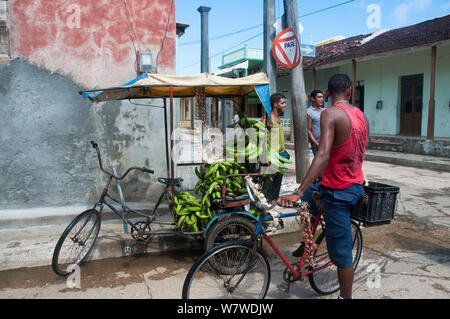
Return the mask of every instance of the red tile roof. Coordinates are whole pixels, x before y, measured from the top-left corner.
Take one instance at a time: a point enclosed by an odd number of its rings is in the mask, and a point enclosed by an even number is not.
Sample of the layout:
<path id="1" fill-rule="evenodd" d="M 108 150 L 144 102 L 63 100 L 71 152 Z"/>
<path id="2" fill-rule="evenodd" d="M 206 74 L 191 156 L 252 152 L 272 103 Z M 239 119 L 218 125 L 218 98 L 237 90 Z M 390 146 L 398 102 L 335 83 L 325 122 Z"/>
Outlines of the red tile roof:
<path id="1" fill-rule="evenodd" d="M 303 69 L 306 70 L 319 66 L 360 57 L 398 50 L 408 48 L 431 44 L 450 39 L 450 15 L 441 17 L 413 25 L 384 32 L 364 44 L 360 44 L 362 40 L 370 36 L 372 34 L 358 35 L 342 40 L 316 47 L 316 55 L 314 58 L 310 57 L 303 57 Z M 289 74 L 289 70 L 277 66 L 277 70 L 278 76 L 284 76 Z"/>

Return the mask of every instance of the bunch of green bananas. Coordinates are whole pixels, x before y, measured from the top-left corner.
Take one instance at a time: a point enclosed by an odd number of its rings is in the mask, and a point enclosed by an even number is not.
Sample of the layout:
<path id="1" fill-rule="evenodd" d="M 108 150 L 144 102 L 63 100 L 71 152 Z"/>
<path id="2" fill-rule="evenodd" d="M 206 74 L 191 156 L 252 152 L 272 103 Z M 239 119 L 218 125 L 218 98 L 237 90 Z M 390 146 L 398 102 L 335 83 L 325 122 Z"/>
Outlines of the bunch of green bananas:
<path id="1" fill-rule="evenodd" d="M 258 159 L 261 163 L 262 155 L 265 155 L 266 160 L 264 164 L 271 164 L 277 167 L 279 173 L 286 173 L 287 171 L 286 163 L 292 163 L 292 161 L 284 158 L 277 152 L 272 150 L 268 143 L 264 143 L 265 135 L 264 131 L 265 129 L 265 124 L 258 120 L 251 120 L 243 116 L 238 122 L 229 127 L 235 127 L 238 123 L 244 129 L 254 128 L 256 133 L 257 140 L 252 142 L 247 134 L 245 137 L 245 148 L 238 149 L 239 143 L 237 138 L 225 146 L 225 155 L 233 155 L 233 158 L 227 158 L 228 161 L 240 161 L 245 160 L 246 163 L 255 163 Z M 265 150 L 264 148 L 264 144 L 266 144 Z"/>
<path id="2" fill-rule="evenodd" d="M 180 192 L 175 195 L 174 200 L 174 213 L 177 219 L 177 227 L 179 230 L 191 232 L 197 232 L 206 227 L 212 216 L 210 209 L 208 205 L 203 205 L 201 201 L 197 198 L 188 192 Z"/>
<path id="3" fill-rule="evenodd" d="M 292 163 L 292 161 L 283 157 L 277 152 L 272 149 L 269 145 L 267 145 L 266 150 L 266 155 L 267 163 L 269 163 L 277 167 L 278 168 L 278 172 L 283 173 L 283 174 L 287 172 L 287 168 L 285 164 L 288 163 Z"/>
<path id="4" fill-rule="evenodd" d="M 225 176 L 235 174 L 245 174 L 249 172 L 245 165 L 233 162 L 222 161 L 224 162 L 216 162 L 211 164 L 206 173 L 203 167 L 199 169 L 195 168 L 195 172 L 199 180 L 195 187 L 195 191 L 197 194 L 199 190 L 203 190 L 204 192 L 202 203 L 210 206 L 211 199 L 218 199 L 222 197 L 222 188 L 224 185 Z M 246 193 L 244 181 L 242 177 L 238 176 L 233 176 L 225 180 L 226 188 L 226 195 L 231 196 L 237 196 Z"/>

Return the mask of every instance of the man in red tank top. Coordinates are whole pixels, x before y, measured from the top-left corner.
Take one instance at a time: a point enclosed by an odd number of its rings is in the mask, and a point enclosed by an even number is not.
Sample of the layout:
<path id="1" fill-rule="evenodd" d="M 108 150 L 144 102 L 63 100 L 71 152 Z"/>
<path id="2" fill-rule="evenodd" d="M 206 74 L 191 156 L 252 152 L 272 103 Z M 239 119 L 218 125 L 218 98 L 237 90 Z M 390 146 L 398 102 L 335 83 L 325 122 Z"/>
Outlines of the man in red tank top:
<path id="1" fill-rule="evenodd" d="M 279 206 L 292 207 L 292 203 L 299 200 L 306 201 L 310 204 L 310 212 L 314 213 L 317 209 L 312 196 L 312 191 L 320 191 L 322 195 L 322 201 L 326 226 L 325 232 L 328 251 L 331 259 L 338 269 L 338 275 L 340 286 L 340 298 L 351 298 L 353 278 L 352 237 L 350 219 L 350 209 L 355 206 L 364 192 L 362 185 L 364 180 L 362 169 L 362 165 L 369 134 L 369 123 L 367 117 L 356 107 L 352 106 L 349 102 L 352 91 L 351 80 L 346 74 L 337 74 L 329 79 L 327 94 L 331 100 L 333 106 L 322 112 L 320 123 L 321 135 L 318 152 L 314 158 L 301 186 L 290 195 L 281 196 L 278 200 Z M 313 182 L 323 172 L 322 183 L 313 184 Z"/>

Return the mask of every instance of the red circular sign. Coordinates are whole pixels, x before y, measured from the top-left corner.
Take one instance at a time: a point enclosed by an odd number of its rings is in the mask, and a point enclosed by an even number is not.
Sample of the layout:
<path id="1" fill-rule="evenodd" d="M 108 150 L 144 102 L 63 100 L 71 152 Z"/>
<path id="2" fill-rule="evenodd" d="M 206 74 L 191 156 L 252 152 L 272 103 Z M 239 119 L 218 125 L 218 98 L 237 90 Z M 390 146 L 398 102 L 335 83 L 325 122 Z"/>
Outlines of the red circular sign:
<path id="1" fill-rule="evenodd" d="M 301 57 L 300 46 L 299 41 L 296 34 L 292 28 L 286 28 L 279 33 L 274 40 L 272 46 L 272 52 L 275 59 L 280 66 L 287 68 L 293 68 L 297 67 L 300 63 Z"/>

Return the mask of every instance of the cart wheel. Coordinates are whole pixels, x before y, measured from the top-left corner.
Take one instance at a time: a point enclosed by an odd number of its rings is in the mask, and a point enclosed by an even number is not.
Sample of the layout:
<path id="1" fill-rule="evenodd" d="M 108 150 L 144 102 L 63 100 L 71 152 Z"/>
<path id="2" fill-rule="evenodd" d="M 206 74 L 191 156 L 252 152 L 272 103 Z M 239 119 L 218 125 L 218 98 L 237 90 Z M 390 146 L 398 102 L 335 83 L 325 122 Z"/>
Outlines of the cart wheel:
<path id="1" fill-rule="evenodd" d="M 242 240 L 253 241 L 254 235 L 256 228 L 256 221 L 253 221 L 246 217 L 242 216 L 234 215 L 226 216 L 214 223 L 206 235 L 204 246 L 205 250 L 207 250 L 226 241 L 233 240 Z M 259 244 L 262 246 L 262 243 Z"/>

